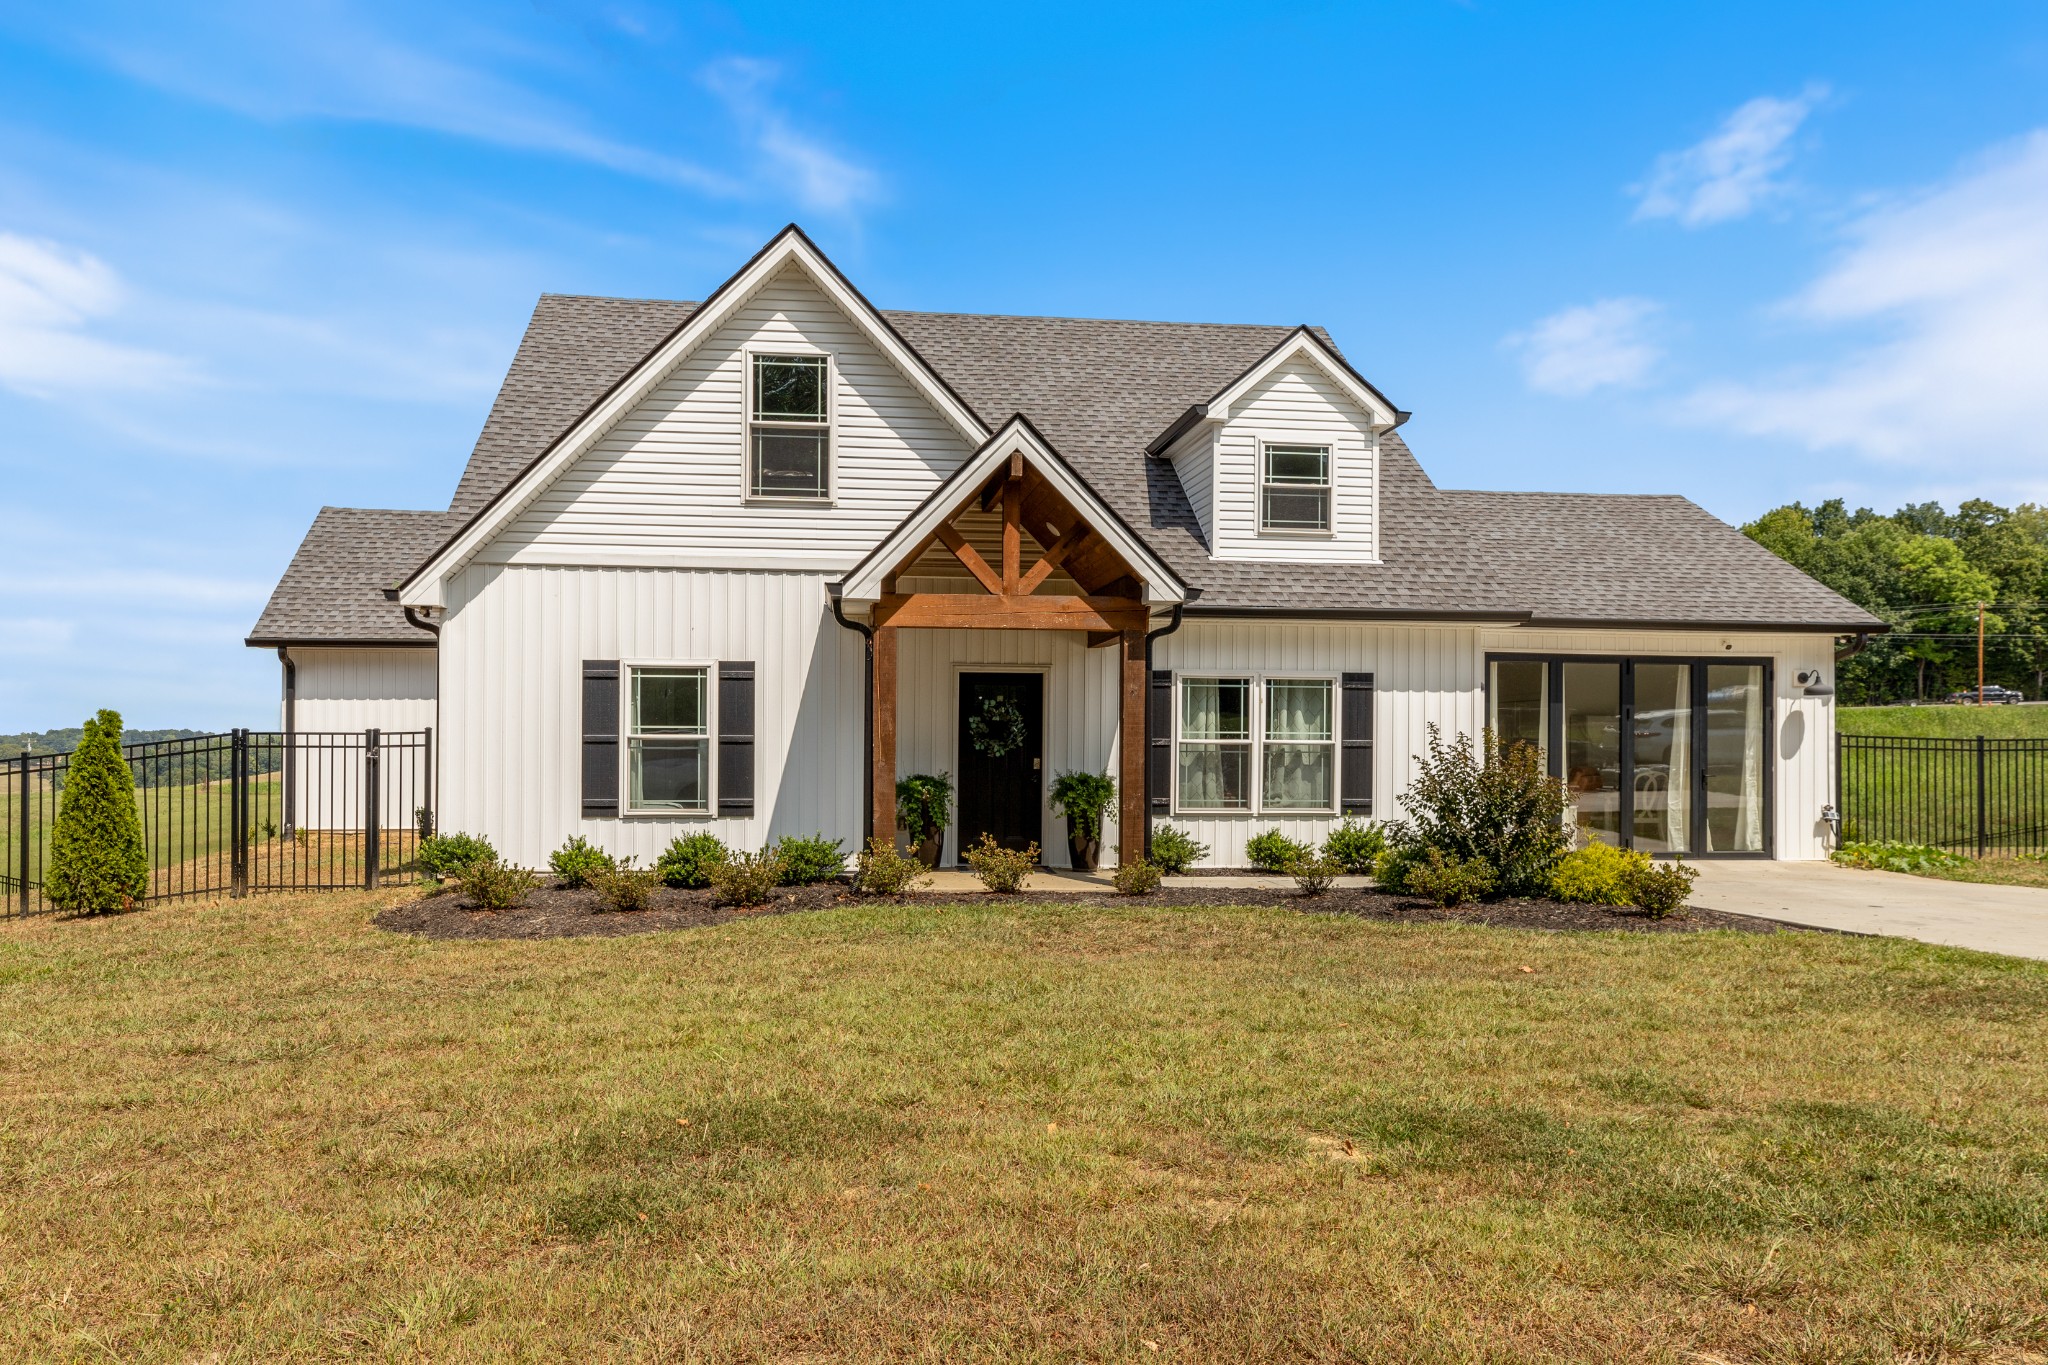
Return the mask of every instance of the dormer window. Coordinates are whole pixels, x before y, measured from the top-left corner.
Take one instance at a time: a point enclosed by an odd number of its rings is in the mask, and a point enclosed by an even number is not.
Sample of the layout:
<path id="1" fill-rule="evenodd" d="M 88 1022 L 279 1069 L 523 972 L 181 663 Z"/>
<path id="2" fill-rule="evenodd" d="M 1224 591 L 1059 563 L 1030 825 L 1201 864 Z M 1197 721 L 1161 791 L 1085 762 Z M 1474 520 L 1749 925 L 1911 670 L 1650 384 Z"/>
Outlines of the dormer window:
<path id="1" fill-rule="evenodd" d="M 1262 443 L 1261 461 L 1260 528 L 1265 532 L 1319 534 L 1331 531 L 1330 445 Z"/>
<path id="2" fill-rule="evenodd" d="M 830 496 L 830 358 L 816 355 L 755 354 L 751 358 L 750 373 L 749 494 L 758 498 L 824 499 Z"/>

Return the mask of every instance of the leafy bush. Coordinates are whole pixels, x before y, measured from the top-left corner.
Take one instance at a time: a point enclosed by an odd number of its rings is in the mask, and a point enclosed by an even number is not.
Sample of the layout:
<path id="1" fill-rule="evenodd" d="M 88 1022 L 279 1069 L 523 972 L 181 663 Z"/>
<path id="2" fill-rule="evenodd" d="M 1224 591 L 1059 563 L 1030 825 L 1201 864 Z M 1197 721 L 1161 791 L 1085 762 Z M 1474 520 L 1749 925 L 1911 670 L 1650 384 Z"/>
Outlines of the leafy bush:
<path id="1" fill-rule="evenodd" d="M 1108 775 L 1089 771 L 1073 771 L 1057 773 L 1050 787 L 1051 808 L 1055 814 L 1063 814 L 1069 819 L 1075 834 L 1085 842 L 1100 839 L 1102 814 L 1116 801 L 1116 783 Z"/>
<path id="2" fill-rule="evenodd" d="M 1423 856 L 1408 865 L 1403 878 L 1406 892 L 1427 898 L 1444 907 L 1454 907 L 1467 901 L 1483 899 L 1496 889 L 1497 879 L 1494 869 L 1481 858 L 1459 858 L 1433 846 L 1423 851 Z"/>
<path id="3" fill-rule="evenodd" d="M 1036 842 L 1031 843 L 1025 851 L 1006 849 L 985 833 L 976 847 L 965 854 L 965 858 L 974 873 L 990 892 L 1008 893 L 1020 890 L 1038 861 L 1040 850 Z"/>
<path id="4" fill-rule="evenodd" d="M 415 864 L 423 875 L 433 878 L 461 875 L 471 864 L 481 861 L 495 861 L 498 855 L 489 841 L 481 837 L 460 833 L 430 837 L 419 844 L 415 856 Z"/>
<path id="5" fill-rule="evenodd" d="M 828 840 L 820 833 L 809 837 L 785 836 L 775 845 L 775 855 L 783 862 L 783 885 L 805 885 L 830 880 L 843 875 L 845 868 L 845 855 L 841 840 Z"/>
<path id="6" fill-rule="evenodd" d="M 581 835 L 569 839 L 549 857 L 550 868 L 566 888 L 577 888 L 592 884 L 595 874 L 602 868 L 610 867 L 613 861 L 607 853 L 591 844 Z"/>
<path id="7" fill-rule="evenodd" d="M 712 884 L 711 870 L 728 858 L 729 852 L 717 837 L 707 832 L 699 832 L 686 837 L 675 837 L 657 860 L 654 870 L 667 886 L 683 888 L 702 888 Z"/>
<path id="8" fill-rule="evenodd" d="M 1246 855 L 1254 867 L 1273 872 L 1287 872 L 1295 862 L 1310 858 L 1312 851 L 1308 846 L 1283 834 L 1276 828 L 1254 836 L 1247 842 Z"/>
<path id="9" fill-rule="evenodd" d="M 1301 895 L 1310 897 L 1319 896 L 1325 893 L 1344 869 L 1338 862 L 1326 856 L 1304 857 L 1293 864 L 1290 869 Z"/>
<path id="10" fill-rule="evenodd" d="M 913 846 L 946 829 L 950 816 L 952 785 L 946 774 L 911 774 L 897 781 L 897 819 L 906 829 L 908 841 Z"/>
<path id="11" fill-rule="evenodd" d="M 473 860 L 463 865 L 457 873 L 459 893 L 478 909 L 496 912 L 520 906 L 541 883 L 536 873 L 503 862 L 493 855 Z"/>
<path id="12" fill-rule="evenodd" d="M 1438 850 L 1459 865 L 1477 859 L 1492 871 L 1494 891 L 1502 895 L 1541 896 L 1548 892 L 1551 871 L 1570 849 L 1571 833 L 1563 822 L 1568 800 L 1562 783 L 1548 775 L 1538 752 L 1526 743 L 1502 747 L 1493 731 L 1485 730 L 1477 747 L 1464 735 L 1447 744 L 1434 724 L 1428 727 L 1428 755 L 1419 759 L 1418 776 L 1399 800 L 1410 820 L 1392 825 L 1385 831 L 1390 845 Z"/>
<path id="13" fill-rule="evenodd" d="M 1150 861 L 1165 874 L 1180 874 L 1207 856 L 1210 850 L 1209 846 L 1194 839 L 1190 833 L 1167 823 L 1158 827 L 1153 831 Z"/>
<path id="14" fill-rule="evenodd" d="M 1345 871 L 1356 874 L 1370 874 L 1378 856 L 1386 847 L 1386 836 L 1378 826 L 1370 824 L 1361 825 L 1347 817 L 1341 824 L 1330 832 L 1323 845 L 1322 856 L 1340 865 Z"/>
<path id="15" fill-rule="evenodd" d="M 1375 859 L 1372 875 L 1380 890 L 1400 894 L 1412 894 L 1407 882 L 1407 873 L 1415 864 L 1424 860 L 1425 850 L 1416 843 L 1396 846 L 1391 845 Z"/>
<path id="16" fill-rule="evenodd" d="M 1852 867 L 1908 873 L 1925 873 L 1943 871 L 1966 865 L 1969 858 L 1929 845 L 1917 845 L 1896 841 L 1845 842 L 1831 856 L 1833 860 Z"/>
<path id="17" fill-rule="evenodd" d="M 781 859 L 772 848 L 764 848 L 758 853 L 728 852 L 722 860 L 709 865 L 706 872 L 720 902 L 741 907 L 751 907 L 765 903 L 782 882 L 784 869 Z"/>
<path id="18" fill-rule="evenodd" d="M 1552 870 L 1549 889 L 1551 897 L 1562 902 L 1621 906 L 1634 904 L 1631 894 L 1631 878 L 1640 870 L 1646 870 L 1650 864 L 1649 856 L 1639 851 L 1625 851 L 1600 842 L 1595 842 L 1567 854 Z"/>
<path id="19" fill-rule="evenodd" d="M 1683 908 L 1698 874 L 1697 870 L 1678 861 L 1652 862 L 1645 860 L 1645 865 L 1632 871 L 1629 877 L 1628 897 L 1631 903 L 1641 907 L 1651 918 L 1663 918 Z"/>
<path id="20" fill-rule="evenodd" d="M 85 722 L 80 742 L 69 760 L 44 876 L 44 893 L 55 907 L 72 912 L 95 913 L 129 908 L 148 893 L 150 870 L 136 799 L 133 774 L 121 749 L 123 722 L 118 712 L 104 709 Z"/>
<path id="21" fill-rule="evenodd" d="M 1129 896 L 1147 895 L 1156 891 L 1161 886 L 1162 876 L 1159 866 L 1141 857 L 1119 865 L 1112 876 L 1112 884 L 1119 894 Z"/>
<path id="22" fill-rule="evenodd" d="M 897 895 L 918 888 L 930 879 L 930 871 L 917 859 L 898 852 L 889 838 L 878 835 L 871 839 L 868 848 L 856 856 L 853 884 L 857 891 L 870 895 Z"/>
<path id="23" fill-rule="evenodd" d="M 587 883 L 597 894 L 607 910 L 621 912 L 638 912 L 646 909 L 659 882 L 658 874 L 652 869 L 635 869 L 631 856 L 615 861 L 608 858 L 593 867 L 587 875 Z"/>

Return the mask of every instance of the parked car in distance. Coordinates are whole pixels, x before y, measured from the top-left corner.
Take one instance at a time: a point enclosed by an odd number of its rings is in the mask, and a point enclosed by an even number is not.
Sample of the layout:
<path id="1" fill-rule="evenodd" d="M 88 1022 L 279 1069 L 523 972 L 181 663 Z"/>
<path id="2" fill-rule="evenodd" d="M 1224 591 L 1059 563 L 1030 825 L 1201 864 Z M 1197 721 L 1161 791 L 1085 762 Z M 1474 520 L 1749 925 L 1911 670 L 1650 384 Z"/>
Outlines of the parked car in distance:
<path id="1" fill-rule="evenodd" d="M 2025 700 L 2022 691 L 1992 684 L 1982 688 L 1982 703 L 1987 704 L 2016 704 Z M 1947 704 L 1976 704 L 1979 700 L 1978 690 L 1974 688 L 1951 693 L 1945 700 Z"/>

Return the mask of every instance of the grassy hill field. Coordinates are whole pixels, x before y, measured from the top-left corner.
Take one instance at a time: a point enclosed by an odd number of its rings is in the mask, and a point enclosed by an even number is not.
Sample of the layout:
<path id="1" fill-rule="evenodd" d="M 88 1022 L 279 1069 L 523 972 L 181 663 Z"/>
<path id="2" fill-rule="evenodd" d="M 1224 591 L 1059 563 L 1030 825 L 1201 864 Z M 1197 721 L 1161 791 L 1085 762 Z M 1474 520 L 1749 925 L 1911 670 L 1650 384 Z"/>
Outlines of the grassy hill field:
<path id="1" fill-rule="evenodd" d="M 1968 738 L 1980 735 L 1992 738 L 2048 738 L 2048 705 L 1841 707 L 1838 713 L 1837 727 L 1843 734 L 1897 737 Z"/>

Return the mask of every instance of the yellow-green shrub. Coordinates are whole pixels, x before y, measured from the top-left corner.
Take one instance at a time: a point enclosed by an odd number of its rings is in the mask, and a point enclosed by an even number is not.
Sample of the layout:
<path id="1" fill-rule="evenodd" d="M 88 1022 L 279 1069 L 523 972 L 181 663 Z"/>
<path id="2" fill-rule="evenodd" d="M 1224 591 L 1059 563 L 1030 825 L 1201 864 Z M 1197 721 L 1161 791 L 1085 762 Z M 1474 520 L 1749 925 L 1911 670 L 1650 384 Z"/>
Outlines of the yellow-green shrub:
<path id="1" fill-rule="evenodd" d="M 1550 888 L 1553 898 L 1565 902 L 1608 905 L 1627 905 L 1635 903 L 1632 896 L 1635 877 L 1650 870 L 1650 858 L 1640 851 L 1622 850 L 1603 843 L 1596 842 L 1566 854 L 1551 871 Z"/>

